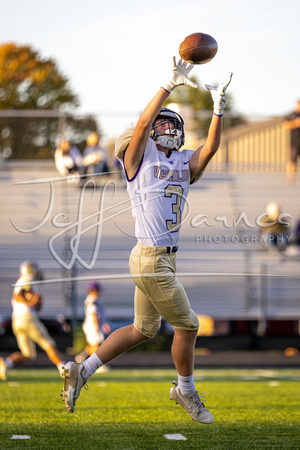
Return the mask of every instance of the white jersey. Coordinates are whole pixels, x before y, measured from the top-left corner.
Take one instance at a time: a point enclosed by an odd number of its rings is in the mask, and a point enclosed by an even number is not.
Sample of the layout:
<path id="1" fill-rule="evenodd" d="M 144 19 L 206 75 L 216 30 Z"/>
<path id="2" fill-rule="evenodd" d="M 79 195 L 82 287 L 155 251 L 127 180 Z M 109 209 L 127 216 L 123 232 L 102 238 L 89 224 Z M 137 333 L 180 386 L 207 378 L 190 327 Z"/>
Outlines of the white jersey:
<path id="1" fill-rule="evenodd" d="M 103 342 L 105 337 L 102 328 L 103 323 L 107 322 L 106 312 L 104 306 L 99 297 L 89 294 L 85 300 L 84 306 L 85 308 L 85 318 L 83 324 L 83 329 L 88 345 L 99 345 Z M 99 326 L 97 328 L 94 319 L 94 314 L 96 314 L 98 323 Z"/>
<path id="2" fill-rule="evenodd" d="M 90 294 L 86 297 L 84 305 L 85 309 L 85 317 L 84 324 L 89 327 L 94 327 L 94 314 L 96 313 L 100 329 L 102 325 L 102 324 L 106 322 L 107 322 L 107 318 L 104 306 L 99 297 L 95 297 L 95 296 Z"/>
<path id="3" fill-rule="evenodd" d="M 27 282 L 33 281 L 33 277 L 29 275 L 30 276 L 27 275 L 19 278 L 14 289 L 12 299 L 12 318 L 14 319 L 18 317 L 22 316 L 25 314 L 30 314 L 36 316 L 37 314 L 35 309 L 28 304 L 24 302 L 16 301 L 16 297 L 22 289 L 28 290 L 32 290 L 34 292 L 38 292 L 38 289 L 36 285 L 26 285 Z"/>
<path id="4" fill-rule="evenodd" d="M 183 211 L 190 184 L 190 174 L 189 163 L 190 159 L 195 152 L 191 150 L 173 151 L 168 159 L 164 152 L 158 150 L 153 139 L 149 138 L 147 144 L 141 165 L 132 180 L 127 180 L 127 189 L 131 199 L 132 213 L 135 220 L 135 232 L 137 240 L 145 245 L 152 246 L 175 246 L 178 241 Z"/>

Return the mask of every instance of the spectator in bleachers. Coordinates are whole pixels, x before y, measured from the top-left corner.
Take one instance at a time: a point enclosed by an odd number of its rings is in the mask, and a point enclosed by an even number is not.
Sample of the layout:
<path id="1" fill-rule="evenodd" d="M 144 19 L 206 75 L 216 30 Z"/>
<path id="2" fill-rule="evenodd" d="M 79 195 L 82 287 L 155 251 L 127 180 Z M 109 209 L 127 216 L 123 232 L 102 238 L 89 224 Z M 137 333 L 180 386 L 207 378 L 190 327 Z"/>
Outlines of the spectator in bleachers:
<path id="1" fill-rule="evenodd" d="M 278 204 L 274 202 L 269 202 L 266 208 L 266 212 L 268 215 L 268 219 L 263 222 L 268 226 L 261 227 L 261 234 L 265 236 L 264 248 L 270 250 L 274 249 L 280 251 L 284 251 L 288 245 L 288 241 L 286 233 L 286 227 L 278 219 L 281 212 Z"/>
<path id="2" fill-rule="evenodd" d="M 83 175 L 85 171 L 82 155 L 77 147 L 73 145 L 67 140 L 62 140 L 59 145 L 55 152 L 54 159 L 55 157 L 55 164 L 58 171 L 62 176 L 67 176 L 69 181 L 74 183 L 79 182 L 81 175 Z"/>
<path id="3" fill-rule="evenodd" d="M 106 149 L 102 146 L 99 145 L 99 135 L 94 132 L 88 136 L 87 141 L 87 145 L 83 153 L 83 163 L 86 168 L 86 173 L 92 173 L 96 174 L 109 173 L 108 156 Z"/>
<path id="4" fill-rule="evenodd" d="M 290 182 L 295 182 L 295 177 L 298 157 L 300 156 L 300 100 L 295 102 L 294 112 L 288 115 L 283 123 L 284 128 L 290 131 L 291 135 L 290 144 L 290 158 L 287 164 L 287 180 Z"/>

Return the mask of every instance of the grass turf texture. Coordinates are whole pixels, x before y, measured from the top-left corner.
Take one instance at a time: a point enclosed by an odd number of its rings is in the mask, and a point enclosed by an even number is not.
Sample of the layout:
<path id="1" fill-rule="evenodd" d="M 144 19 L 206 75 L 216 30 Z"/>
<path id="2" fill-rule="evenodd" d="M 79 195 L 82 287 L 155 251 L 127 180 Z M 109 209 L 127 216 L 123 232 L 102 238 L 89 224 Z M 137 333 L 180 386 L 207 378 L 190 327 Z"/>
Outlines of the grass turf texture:
<path id="1" fill-rule="evenodd" d="M 0 382 L 0 449 L 16 448 L 50 449 L 207 449 L 300 449 L 300 416 L 299 409 L 300 387 L 300 369 L 272 370 L 245 370 L 241 369 L 195 370 L 196 388 L 205 392 L 208 398 L 206 406 L 215 415 L 215 422 L 209 426 L 194 422 L 180 406 L 169 400 L 169 390 L 177 376 L 175 370 L 119 370 L 115 369 L 103 374 L 95 374 L 89 381 L 89 391 L 82 391 L 73 414 L 67 412 L 59 395 L 63 382 L 56 369 L 21 369 L 9 371 L 8 382 Z M 186 441 L 167 440 L 163 435 L 179 433 L 186 437 Z M 12 435 L 30 435 L 30 440 L 11 440 Z"/>

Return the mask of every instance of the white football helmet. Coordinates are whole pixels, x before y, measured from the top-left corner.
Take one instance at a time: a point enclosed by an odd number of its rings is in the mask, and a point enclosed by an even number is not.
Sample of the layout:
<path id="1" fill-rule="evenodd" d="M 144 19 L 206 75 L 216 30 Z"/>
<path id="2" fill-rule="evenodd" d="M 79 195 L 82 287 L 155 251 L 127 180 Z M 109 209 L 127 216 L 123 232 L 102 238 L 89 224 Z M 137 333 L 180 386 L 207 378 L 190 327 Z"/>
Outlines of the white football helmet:
<path id="1" fill-rule="evenodd" d="M 181 116 L 177 113 L 167 108 L 163 107 L 158 115 L 155 119 L 152 125 L 151 130 L 150 137 L 163 147 L 169 149 L 178 150 L 184 144 L 185 140 L 184 126 L 184 122 Z M 157 130 L 158 127 L 167 122 L 168 128 L 161 135 Z M 159 123 L 156 122 L 159 121 Z"/>

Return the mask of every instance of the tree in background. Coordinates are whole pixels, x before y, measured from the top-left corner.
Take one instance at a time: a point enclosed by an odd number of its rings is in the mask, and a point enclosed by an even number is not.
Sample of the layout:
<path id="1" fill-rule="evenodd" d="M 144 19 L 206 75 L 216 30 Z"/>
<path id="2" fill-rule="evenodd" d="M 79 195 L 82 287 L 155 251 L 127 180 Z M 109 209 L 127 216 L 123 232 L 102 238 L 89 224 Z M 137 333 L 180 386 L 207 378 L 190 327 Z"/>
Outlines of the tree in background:
<path id="1" fill-rule="evenodd" d="M 206 88 L 202 88 L 198 80 L 194 76 L 189 78 L 198 85 L 198 89 L 187 89 L 179 87 L 172 93 L 172 97 L 167 99 L 166 104 L 167 107 L 171 102 L 180 105 L 189 105 L 192 109 L 194 113 L 194 117 L 195 131 L 200 139 L 207 135 L 209 125 L 211 121 L 212 100 L 210 93 Z M 247 122 L 241 115 L 231 115 L 233 102 L 229 93 L 226 97 L 226 113 L 224 119 L 224 129 Z"/>
<path id="2" fill-rule="evenodd" d="M 19 45 L 12 43 L 0 44 L 0 110 L 17 110 L 16 117 L 6 116 L 0 118 L 1 133 L 0 138 L 0 148 L 5 149 L 12 148 L 12 158 L 51 158 L 59 140 L 59 132 L 63 130 L 66 134 L 66 138 L 82 149 L 85 145 L 87 135 L 93 131 L 98 131 L 97 124 L 93 118 L 76 119 L 72 114 L 74 110 L 79 104 L 77 96 L 69 86 L 69 80 L 61 74 L 53 60 L 42 58 L 37 51 L 33 50 L 29 45 Z M 35 116 L 29 114 L 20 116 L 20 110 L 35 110 Z M 65 118 L 55 117 L 55 113 L 66 113 Z M 45 113 L 51 109 L 52 113 L 50 119 Z"/>
<path id="3" fill-rule="evenodd" d="M 63 107 L 68 106 L 72 107 L 78 105 L 77 97 L 68 86 L 68 79 L 59 72 L 54 61 L 50 59 L 44 59 L 28 45 L 18 46 L 12 43 L 7 43 L 0 46 L 0 109 L 52 109 L 59 110 Z"/>

